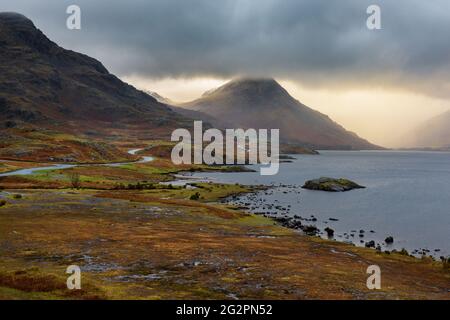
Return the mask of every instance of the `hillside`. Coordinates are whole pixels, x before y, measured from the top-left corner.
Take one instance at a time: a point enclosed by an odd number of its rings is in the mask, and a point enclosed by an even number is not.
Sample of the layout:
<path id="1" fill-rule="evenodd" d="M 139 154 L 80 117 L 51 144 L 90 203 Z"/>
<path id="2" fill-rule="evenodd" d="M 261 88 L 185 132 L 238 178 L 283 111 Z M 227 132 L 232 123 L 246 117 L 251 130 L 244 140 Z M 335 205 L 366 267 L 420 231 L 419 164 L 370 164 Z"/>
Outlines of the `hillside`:
<path id="1" fill-rule="evenodd" d="M 0 123 L 0 134 L 3 138 L 2 147 L 16 148 L 22 142 L 27 144 L 20 149 L 27 149 L 28 142 L 39 140 L 34 134 L 30 139 L 29 130 L 62 132 L 79 137 L 85 135 L 91 140 L 96 138 L 116 140 L 126 136 L 134 136 L 142 138 L 166 138 L 174 128 L 192 125 L 192 123 L 152 97 L 123 82 L 111 73 L 98 61 L 85 55 L 59 47 L 34 26 L 33 22 L 22 15 L 15 13 L 0 13 L 0 109 L 2 116 Z M 14 149 L 9 153 L 0 155 L 14 158 Z"/>

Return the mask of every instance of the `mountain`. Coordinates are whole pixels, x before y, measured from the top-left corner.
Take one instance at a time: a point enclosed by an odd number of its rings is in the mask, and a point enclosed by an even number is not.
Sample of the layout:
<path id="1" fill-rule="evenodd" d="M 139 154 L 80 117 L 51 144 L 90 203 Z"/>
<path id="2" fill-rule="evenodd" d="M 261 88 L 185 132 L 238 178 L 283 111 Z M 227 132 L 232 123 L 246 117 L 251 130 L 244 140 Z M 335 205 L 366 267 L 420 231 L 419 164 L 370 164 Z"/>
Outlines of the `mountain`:
<path id="1" fill-rule="evenodd" d="M 119 161 L 130 159 L 129 155 L 114 146 L 120 139 L 124 141 L 168 138 L 173 129 L 181 127 L 192 127 L 192 121 L 145 93 L 123 82 L 111 73 L 98 61 L 86 55 L 62 48 L 50 40 L 34 26 L 33 22 L 21 14 L 2 12 L 0 19 L 0 158 L 40 161 L 54 161 L 58 160 L 88 162 Z"/>
<path id="2" fill-rule="evenodd" d="M 191 119 L 200 120 L 204 122 L 204 128 L 214 127 L 218 127 L 217 128 L 221 127 L 221 123 L 213 117 L 209 115 L 199 111 L 191 110 L 179 107 L 176 107 L 177 103 L 168 98 L 162 96 L 156 92 L 152 91 L 146 90 L 146 93 L 154 98 L 159 102 L 167 105 L 167 107 L 173 111 L 186 117 Z"/>
<path id="3" fill-rule="evenodd" d="M 15 13 L 0 13 L 0 107 L 3 125 L 10 127 L 26 123 L 44 125 L 64 130 L 69 127 L 79 131 L 94 131 L 109 134 L 109 129 L 134 129 L 145 130 L 147 135 L 168 136 L 171 128 L 177 128 L 186 124 L 186 119 L 152 97 L 123 82 L 111 73 L 98 61 L 88 56 L 62 48 L 50 40 L 25 16 Z"/>
<path id="4" fill-rule="evenodd" d="M 296 100 L 280 85 L 274 79 L 264 79 L 243 78 L 233 80 L 214 90 L 207 91 L 197 100 L 179 105 L 180 107 L 205 113 L 217 119 L 225 126 L 231 128 L 279 128 L 281 141 L 288 143 L 294 143 L 317 149 L 380 149 L 378 147 L 348 131 L 325 115 L 306 106 Z"/>
<path id="5" fill-rule="evenodd" d="M 410 145 L 414 147 L 446 149 L 450 148 L 450 110 L 433 118 L 425 122 L 413 131 L 411 135 L 412 139 Z"/>

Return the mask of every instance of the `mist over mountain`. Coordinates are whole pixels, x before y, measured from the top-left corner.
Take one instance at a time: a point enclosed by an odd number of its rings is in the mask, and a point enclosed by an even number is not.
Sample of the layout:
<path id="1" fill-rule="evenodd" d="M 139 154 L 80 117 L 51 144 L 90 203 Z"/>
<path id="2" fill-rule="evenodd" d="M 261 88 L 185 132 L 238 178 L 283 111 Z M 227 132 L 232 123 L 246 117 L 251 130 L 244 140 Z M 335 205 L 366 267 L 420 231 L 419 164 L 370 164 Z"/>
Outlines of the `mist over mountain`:
<path id="1" fill-rule="evenodd" d="M 325 115 L 306 106 L 296 100 L 280 85 L 274 79 L 240 78 L 231 81 L 216 89 L 205 92 L 201 98 L 179 105 L 184 108 L 201 112 L 216 118 L 223 126 L 231 128 L 279 128 L 282 141 L 289 143 L 294 143 L 317 149 L 378 149 L 379 147 L 359 137 L 355 133 L 348 131 Z"/>
<path id="2" fill-rule="evenodd" d="M 340 149 L 373 149 L 378 147 L 348 131 L 325 115 L 309 108 L 293 98 L 274 79 L 260 79 L 244 78 L 234 80 L 216 89 L 210 90 L 199 99 L 179 106 L 171 106 L 173 102 L 151 91 L 149 95 L 127 84 L 108 72 L 100 62 L 88 56 L 62 48 L 50 40 L 25 16 L 15 13 L 0 13 L 0 109 L 3 116 L 0 125 L 5 129 L 26 126 L 44 127 L 66 132 L 95 134 L 101 136 L 114 132 L 119 135 L 128 134 L 149 138 L 168 138 L 173 129 L 181 127 L 192 127 L 192 119 L 199 119 L 220 128 L 279 128 L 282 142 L 298 144 L 309 148 Z"/>
<path id="3" fill-rule="evenodd" d="M 450 111 L 446 112 L 426 121 L 413 131 L 410 136 L 411 141 L 409 143 L 411 147 L 430 148 L 442 148 L 446 149 L 450 148 Z"/>
<path id="4" fill-rule="evenodd" d="M 144 92 L 146 93 L 154 98 L 159 102 L 170 105 L 175 105 L 176 103 L 170 99 L 162 96 L 156 92 L 147 90 Z"/>

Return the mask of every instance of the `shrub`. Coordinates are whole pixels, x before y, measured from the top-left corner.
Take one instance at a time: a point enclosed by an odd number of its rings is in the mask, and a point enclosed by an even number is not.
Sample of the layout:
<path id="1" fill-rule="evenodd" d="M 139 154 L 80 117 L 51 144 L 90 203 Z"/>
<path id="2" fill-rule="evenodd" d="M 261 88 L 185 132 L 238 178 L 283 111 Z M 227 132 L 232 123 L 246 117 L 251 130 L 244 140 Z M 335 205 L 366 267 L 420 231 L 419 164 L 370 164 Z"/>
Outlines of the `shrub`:
<path id="1" fill-rule="evenodd" d="M 4 206 L 5 204 L 6 206 L 6 201 L 4 200 L 0 200 L 0 207 Z"/>
<path id="2" fill-rule="evenodd" d="M 316 226 L 312 225 L 307 225 L 305 226 L 301 226 L 302 231 L 306 233 L 308 235 L 318 235 L 316 234 L 320 231 L 319 230 Z"/>
<path id="3" fill-rule="evenodd" d="M 447 270 L 450 270 L 450 256 L 448 257 L 444 257 L 442 256 L 440 257 L 443 264 L 443 268 Z"/>
<path id="4" fill-rule="evenodd" d="M 190 198 L 190 200 L 199 200 L 200 196 L 200 194 L 201 193 L 197 192 L 196 193 L 191 195 Z"/>
<path id="5" fill-rule="evenodd" d="M 15 199 L 21 199 L 22 197 L 22 195 L 20 194 L 14 194 L 13 197 Z"/>

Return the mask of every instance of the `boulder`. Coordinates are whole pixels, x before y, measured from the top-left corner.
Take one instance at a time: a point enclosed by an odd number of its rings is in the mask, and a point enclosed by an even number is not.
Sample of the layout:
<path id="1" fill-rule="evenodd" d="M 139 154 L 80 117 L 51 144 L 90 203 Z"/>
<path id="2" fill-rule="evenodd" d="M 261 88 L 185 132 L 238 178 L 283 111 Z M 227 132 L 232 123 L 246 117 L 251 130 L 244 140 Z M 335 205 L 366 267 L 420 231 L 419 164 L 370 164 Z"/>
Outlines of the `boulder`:
<path id="1" fill-rule="evenodd" d="M 392 236 L 390 236 L 386 238 L 385 241 L 386 244 L 391 244 L 395 241 L 394 240 Z"/>
<path id="2" fill-rule="evenodd" d="M 375 248 L 375 243 L 372 239 L 371 241 L 369 241 L 365 243 L 365 247 L 370 248 Z"/>

